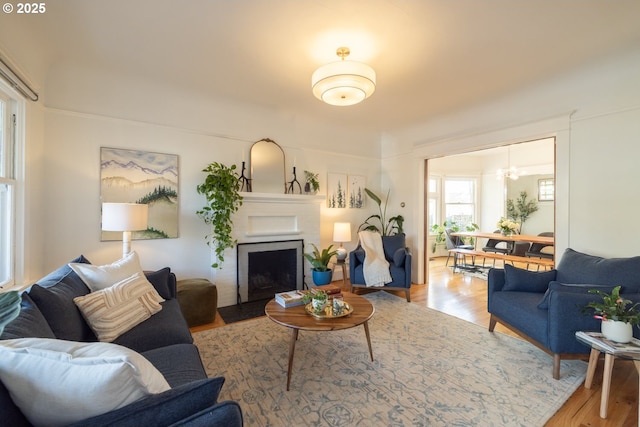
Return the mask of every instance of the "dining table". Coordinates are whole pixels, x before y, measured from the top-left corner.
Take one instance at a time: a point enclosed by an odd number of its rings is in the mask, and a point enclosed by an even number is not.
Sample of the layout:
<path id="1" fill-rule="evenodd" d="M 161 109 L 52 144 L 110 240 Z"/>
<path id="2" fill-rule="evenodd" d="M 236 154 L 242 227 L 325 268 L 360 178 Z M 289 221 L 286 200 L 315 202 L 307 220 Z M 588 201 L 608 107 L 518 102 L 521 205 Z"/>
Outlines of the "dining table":
<path id="1" fill-rule="evenodd" d="M 554 237 L 533 235 L 517 234 L 506 235 L 499 233 L 475 231 L 460 231 L 451 233 L 452 236 L 464 237 L 483 238 L 498 240 L 503 241 L 521 242 L 542 243 L 540 244 L 554 245 Z"/>

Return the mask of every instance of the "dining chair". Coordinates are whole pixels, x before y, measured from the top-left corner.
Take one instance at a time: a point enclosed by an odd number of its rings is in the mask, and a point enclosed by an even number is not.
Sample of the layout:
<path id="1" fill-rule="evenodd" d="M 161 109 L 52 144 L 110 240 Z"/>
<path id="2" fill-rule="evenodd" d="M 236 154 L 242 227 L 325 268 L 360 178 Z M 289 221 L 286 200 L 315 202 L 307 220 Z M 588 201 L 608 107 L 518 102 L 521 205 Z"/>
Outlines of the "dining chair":
<path id="1" fill-rule="evenodd" d="M 528 251 L 525 252 L 524 256 L 529 257 L 533 257 L 554 260 L 554 252 L 542 252 L 543 249 L 549 247 L 554 247 L 554 244 L 540 243 L 532 243 Z M 555 233 L 551 232 L 542 232 L 537 235 L 540 236 L 553 237 Z M 537 267 L 538 271 L 540 267 L 539 264 Z M 528 270 L 529 265 L 528 263 L 527 268 Z"/>
<path id="2" fill-rule="evenodd" d="M 465 244 L 459 236 L 453 236 L 450 234 L 454 231 L 449 228 L 445 229 L 445 241 L 447 250 L 454 249 L 462 249 L 473 250 L 475 246 Z M 466 264 L 466 256 L 463 254 L 457 254 L 457 253 L 453 255 L 462 259 L 463 264 Z M 445 266 L 448 266 L 448 263 L 451 256 L 451 252 L 448 252 L 447 262 L 446 260 Z M 472 264 L 476 263 L 475 262 L 475 257 L 472 256 Z M 456 265 L 457 261 L 453 263 Z"/>

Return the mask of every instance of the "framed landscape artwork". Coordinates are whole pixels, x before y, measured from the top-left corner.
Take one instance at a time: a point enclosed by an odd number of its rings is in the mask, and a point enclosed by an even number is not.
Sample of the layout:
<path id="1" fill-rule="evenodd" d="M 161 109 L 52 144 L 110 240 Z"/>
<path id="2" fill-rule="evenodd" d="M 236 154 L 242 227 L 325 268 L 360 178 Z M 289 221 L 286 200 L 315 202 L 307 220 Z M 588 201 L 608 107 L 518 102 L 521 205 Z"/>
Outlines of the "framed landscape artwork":
<path id="1" fill-rule="evenodd" d="M 141 231 L 135 231 L 131 234 L 133 239 L 147 239 L 174 238 L 178 237 L 178 203 L 179 175 L 177 155 L 134 150 L 101 147 L 100 154 L 100 192 L 101 202 L 130 203 L 142 203 L 148 205 L 148 229 Z M 102 231 L 101 240 L 122 240 L 122 232 Z"/>
<path id="2" fill-rule="evenodd" d="M 364 208 L 365 206 L 366 195 L 365 191 L 366 183 L 366 177 L 359 175 L 348 175 L 348 208 Z"/>
<path id="3" fill-rule="evenodd" d="M 329 173 L 327 183 L 327 208 L 347 208 L 347 174 Z"/>

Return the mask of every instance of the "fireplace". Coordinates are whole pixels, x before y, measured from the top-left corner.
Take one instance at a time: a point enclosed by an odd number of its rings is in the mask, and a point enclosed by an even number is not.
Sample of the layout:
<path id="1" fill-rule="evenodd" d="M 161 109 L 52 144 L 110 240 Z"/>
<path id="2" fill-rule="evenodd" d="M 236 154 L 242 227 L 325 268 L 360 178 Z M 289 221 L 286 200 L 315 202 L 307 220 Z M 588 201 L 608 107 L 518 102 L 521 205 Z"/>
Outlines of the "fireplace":
<path id="1" fill-rule="evenodd" d="M 286 241 L 279 241 L 248 243 L 238 243 L 237 248 L 237 289 L 238 303 L 247 302 L 272 298 L 277 293 L 303 288 L 304 279 L 303 268 L 303 240 L 290 240 Z"/>

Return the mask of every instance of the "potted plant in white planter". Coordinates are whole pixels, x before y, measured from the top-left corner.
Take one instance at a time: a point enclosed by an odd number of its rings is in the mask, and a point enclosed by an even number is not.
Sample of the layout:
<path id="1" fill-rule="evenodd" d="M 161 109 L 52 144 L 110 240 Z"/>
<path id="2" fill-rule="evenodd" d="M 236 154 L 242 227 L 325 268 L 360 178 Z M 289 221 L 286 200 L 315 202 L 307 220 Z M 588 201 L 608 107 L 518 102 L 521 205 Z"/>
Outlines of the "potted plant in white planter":
<path id="1" fill-rule="evenodd" d="M 314 293 L 309 293 L 305 294 L 302 300 L 304 304 L 312 303 L 312 307 L 315 313 L 318 314 L 322 312 L 325 308 L 328 302 L 328 295 L 325 291 L 321 290 Z"/>
<path id="2" fill-rule="evenodd" d="M 312 267 L 312 278 L 315 285 L 319 286 L 329 284 L 332 278 L 332 270 L 328 268 L 331 257 L 337 254 L 337 250 L 332 250 L 333 245 L 320 251 L 315 244 L 312 244 L 313 248 L 313 252 L 304 254 L 305 258 L 309 261 Z"/>
<path id="3" fill-rule="evenodd" d="M 616 286 L 610 294 L 597 289 L 591 289 L 588 293 L 594 293 L 602 296 L 602 302 L 591 302 L 584 307 L 584 310 L 594 310 L 594 317 L 602 320 L 601 331 L 605 338 L 610 339 L 617 342 L 624 343 L 631 341 L 633 334 L 633 325 L 640 325 L 640 312 L 637 308 L 639 303 L 631 305 L 632 301 L 624 298 L 620 296 L 620 292 L 621 286 Z"/>

